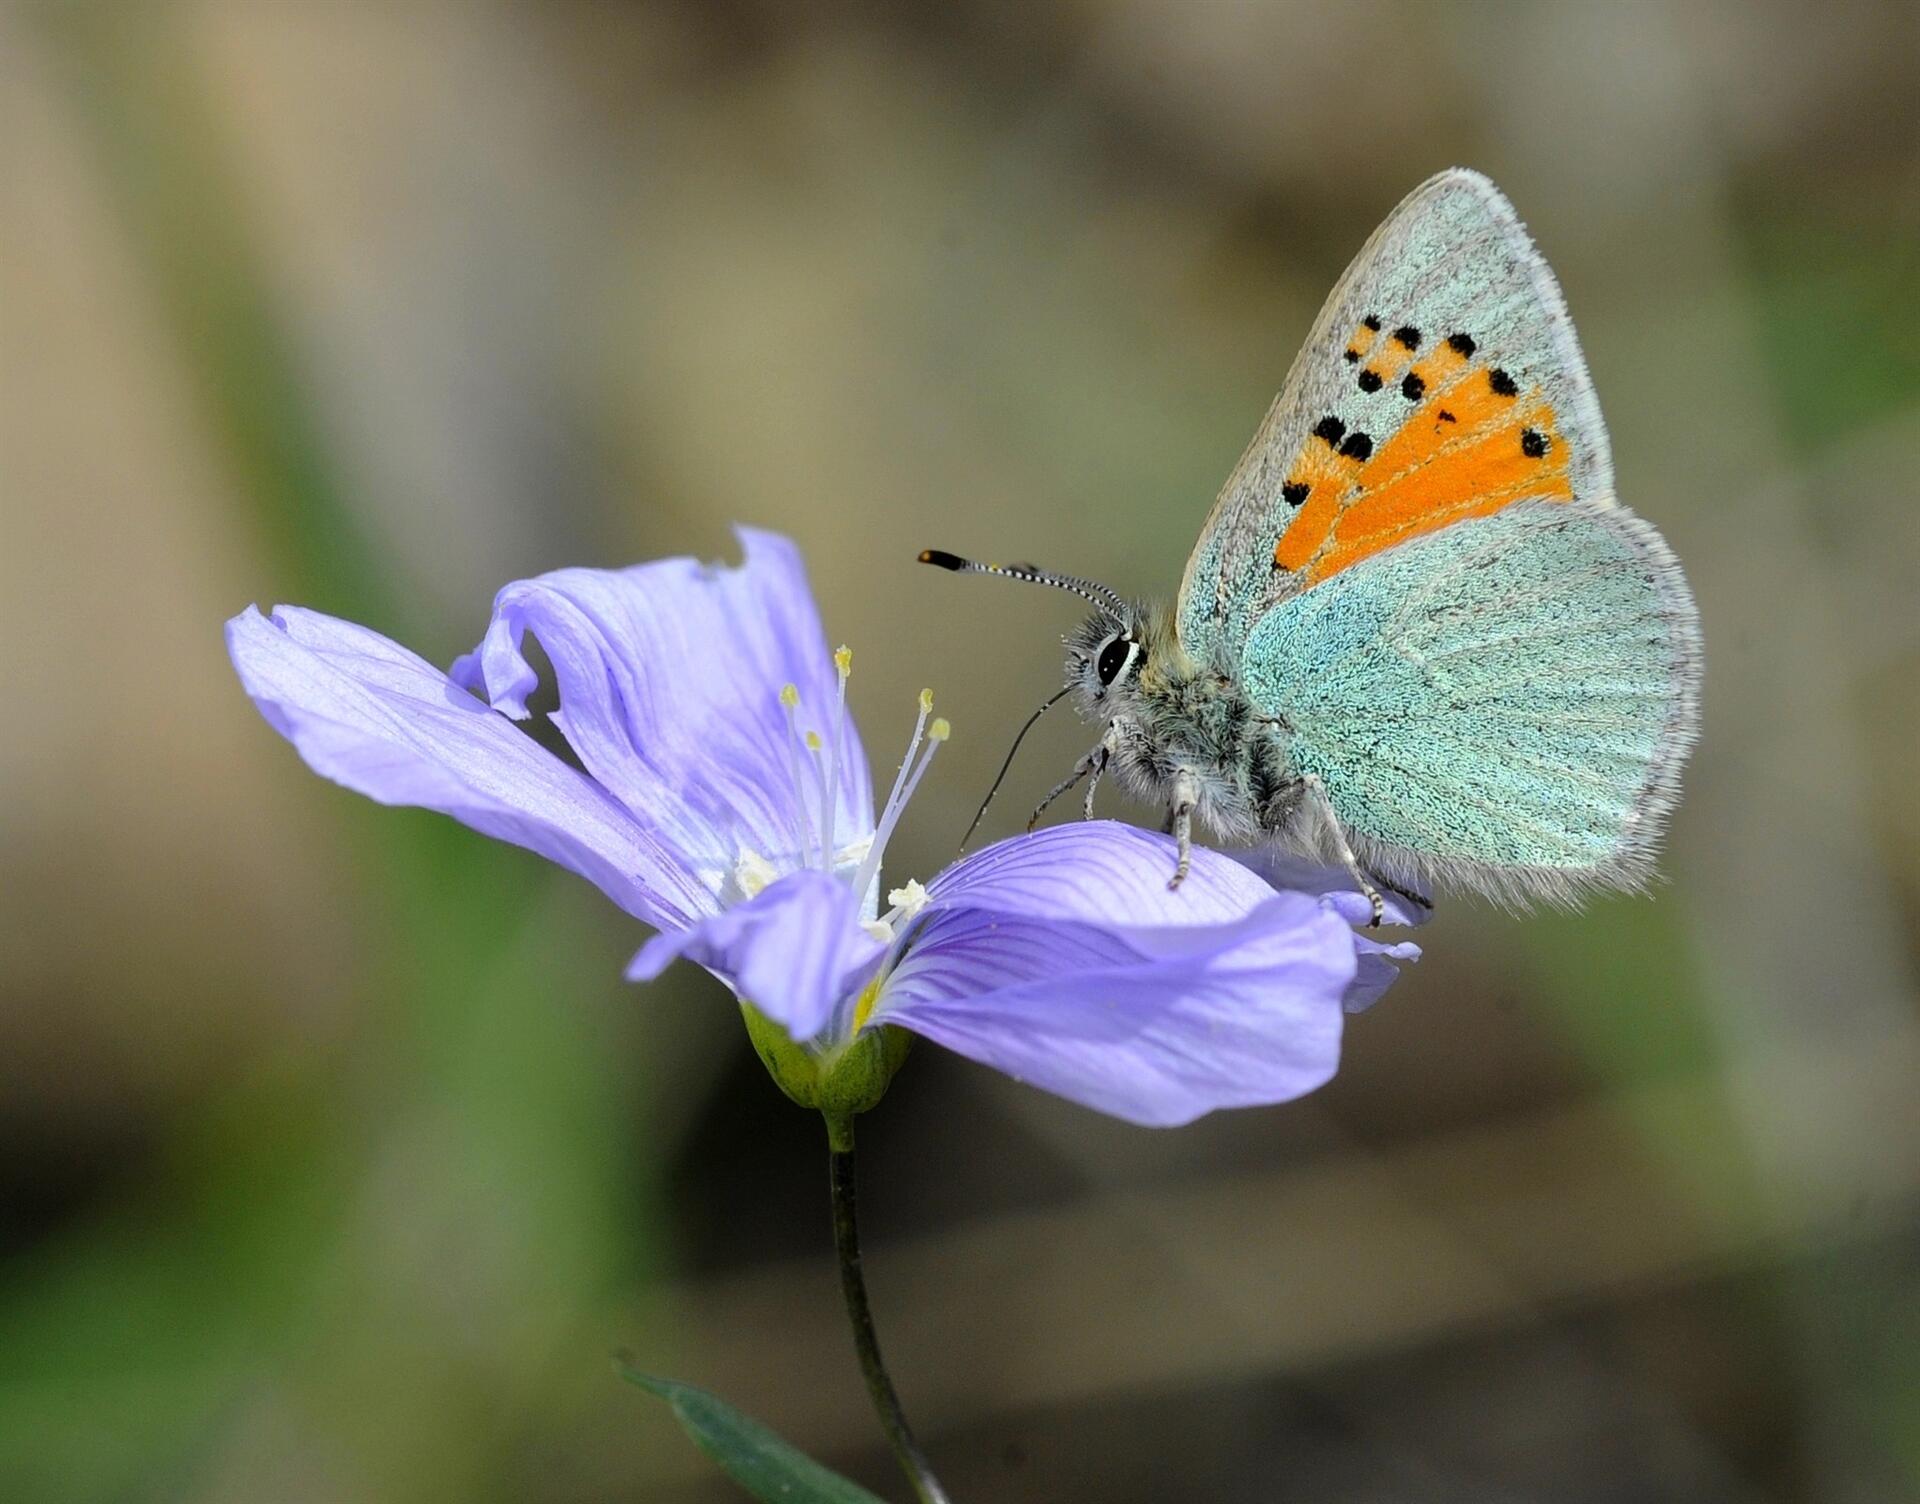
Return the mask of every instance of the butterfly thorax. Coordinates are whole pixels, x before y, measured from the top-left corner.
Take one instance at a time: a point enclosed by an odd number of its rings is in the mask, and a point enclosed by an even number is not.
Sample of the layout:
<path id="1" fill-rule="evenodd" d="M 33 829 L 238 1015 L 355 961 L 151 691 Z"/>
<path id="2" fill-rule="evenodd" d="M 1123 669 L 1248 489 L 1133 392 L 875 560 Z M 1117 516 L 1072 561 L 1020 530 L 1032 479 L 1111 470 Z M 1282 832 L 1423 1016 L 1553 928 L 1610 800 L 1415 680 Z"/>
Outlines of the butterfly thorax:
<path id="1" fill-rule="evenodd" d="M 1253 706 L 1235 677 L 1190 655 L 1178 640 L 1172 611 L 1156 603 L 1131 605 L 1124 617 L 1097 610 L 1067 640 L 1067 682 L 1083 718 L 1105 726 L 1103 766 L 1136 798 L 1168 808 L 1174 803 L 1178 776 L 1186 774 L 1196 789 L 1193 813 L 1225 839 L 1245 841 L 1280 824 L 1299 784 L 1289 765 L 1285 723 Z"/>

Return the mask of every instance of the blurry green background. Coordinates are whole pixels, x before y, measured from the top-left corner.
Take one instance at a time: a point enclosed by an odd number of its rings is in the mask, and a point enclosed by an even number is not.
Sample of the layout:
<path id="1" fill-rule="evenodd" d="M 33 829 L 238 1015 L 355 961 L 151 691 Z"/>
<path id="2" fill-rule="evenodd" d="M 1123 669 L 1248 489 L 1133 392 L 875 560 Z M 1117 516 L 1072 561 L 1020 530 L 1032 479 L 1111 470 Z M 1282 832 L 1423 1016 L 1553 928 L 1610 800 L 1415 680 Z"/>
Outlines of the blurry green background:
<path id="1" fill-rule="evenodd" d="M 1458 161 L 1502 183 L 1560 273 L 1611 425 L 1622 494 L 1672 540 L 1698 590 L 1709 648 L 1705 727 L 1659 893 L 1526 920 L 1454 900 L 1423 935 L 1428 957 L 1349 1032 L 1344 1073 L 1311 1100 L 1156 1134 L 1100 1119 L 923 1048 L 864 1130 L 870 1281 L 903 1393 L 956 1497 L 966 1501 L 1791 1501 L 1874 1504 L 1920 1497 L 1920 802 L 1920 19 L 1906 2 L 1425 7 L 965 1 L 911 15 L 871 4 L 206 4 L 0 7 L 0 1008 L 0 1499 L 31 1501 L 715 1501 L 732 1497 L 654 1403 L 612 1377 L 614 1347 L 719 1392 L 896 1498 L 835 1306 L 818 1127 L 773 1092 L 719 986 L 689 967 L 646 990 L 619 981 L 640 932 L 583 884 L 426 814 L 382 810 L 314 778 L 247 705 L 222 654 L 220 623 L 249 602 L 297 601 L 371 623 L 442 663 L 474 643 L 497 585 L 553 566 L 730 552 L 730 519 L 787 530 L 805 546 L 875 762 L 891 766 L 928 682 L 957 731 L 894 849 L 897 878 L 941 865 L 1021 716 L 1054 685 L 1070 601 L 915 569 L 923 545 L 1024 558 L 1163 594 L 1330 284 L 1375 222 L 1424 175 Z M 1005 834 L 1090 735 L 1061 716 L 1032 739 L 993 821 Z"/>

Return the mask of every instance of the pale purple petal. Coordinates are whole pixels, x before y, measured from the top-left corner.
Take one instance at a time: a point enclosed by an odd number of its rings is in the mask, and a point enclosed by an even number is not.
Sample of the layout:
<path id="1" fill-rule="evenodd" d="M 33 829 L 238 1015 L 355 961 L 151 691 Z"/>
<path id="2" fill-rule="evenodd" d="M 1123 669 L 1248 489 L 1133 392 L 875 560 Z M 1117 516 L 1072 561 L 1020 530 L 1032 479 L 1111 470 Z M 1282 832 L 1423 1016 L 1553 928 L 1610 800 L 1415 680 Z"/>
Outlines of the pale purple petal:
<path id="1" fill-rule="evenodd" d="M 882 989 L 878 1016 L 1028 1083 L 1116 1117 L 1151 1127 L 1180 1125 L 1215 1109 L 1286 1101 L 1329 1080 L 1338 1063 L 1343 997 L 1354 977 L 1356 960 L 1349 927 L 1309 896 L 1277 893 L 1234 920 L 1199 928 L 1124 930 L 1081 921 L 1024 918 L 968 906 L 932 910 Z"/>
<path id="2" fill-rule="evenodd" d="M 879 960 L 884 947 L 861 928 L 858 902 L 847 884 L 816 871 L 803 871 L 778 880 L 752 899 L 679 932 L 654 937 L 636 954 L 626 973 L 631 981 L 652 980 L 678 957 L 706 967 L 761 1012 L 780 1023 L 796 1041 L 807 1042 L 826 1030 L 842 1000 L 856 992 Z"/>
<path id="3" fill-rule="evenodd" d="M 1396 961 L 1418 961 L 1421 947 L 1410 941 L 1384 942 L 1374 937 L 1371 902 L 1353 886 L 1351 876 L 1341 868 L 1313 862 L 1270 845 L 1229 854 L 1278 888 L 1321 895 L 1321 901 L 1355 927 L 1355 943 L 1359 958 L 1355 980 L 1345 1000 L 1346 1012 L 1357 1013 L 1366 1010 L 1384 994 L 1400 974 Z M 1422 906 L 1388 890 L 1383 890 L 1383 924 L 1404 927 L 1423 925 L 1432 915 L 1432 906 Z"/>
<path id="4" fill-rule="evenodd" d="M 228 649 L 243 684 L 269 722 L 292 742 L 314 771 L 385 804 L 419 806 L 441 811 L 488 835 L 532 849 L 592 881 L 628 912 L 659 926 L 677 926 L 712 908 L 712 901 L 657 839 L 603 790 L 417 656 L 371 630 L 305 609 L 278 607 L 270 620 L 252 607 L 227 623 Z"/>
<path id="5" fill-rule="evenodd" d="M 960 862 L 933 882 L 928 906 L 883 987 L 875 1017 L 932 1038 L 957 1052 L 1084 1105 L 1145 1125 L 1178 1125 L 1217 1108 L 1287 1101 L 1324 1083 L 1338 1064 L 1342 1000 L 1355 979 L 1357 959 L 1351 927 L 1314 896 L 1278 893 L 1238 862 L 1202 848 L 1183 887 L 1168 891 L 1176 850 L 1171 838 L 1104 821 L 1063 825 L 1001 843 Z"/>
<path id="6" fill-rule="evenodd" d="M 1227 853 L 1277 888 L 1318 894 L 1326 898 L 1353 926 L 1367 926 L 1372 918 L 1370 901 L 1355 888 L 1351 876 L 1342 868 L 1315 862 L 1288 852 L 1275 845 L 1271 844 Z M 1408 927 L 1424 924 L 1432 915 L 1431 903 L 1423 907 L 1392 891 L 1382 889 L 1385 925 Z"/>
<path id="7" fill-rule="evenodd" d="M 750 851 L 785 870 L 804 858 L 806 829 L 821 825 L 821 794 L 809 768 L 796 768 L 779 690 L 790 682 L 801 692 L 800 724 L 831 747 L 837 727 L 841 754 L 835 845 L 841 848 L 872 833 L 870 775 L 858 734 L 839 704 L 837 676 L 796 548 L 779 535 L 740 528 L 745 562 L 734 568 L 672 558 L 617 571 L 567 569 L 508 585 L 497 594 L 491 623 L 477 651 L 454 664 L 455 680 L 486 692 L 496 708 L 520 718 L 537 679 L 522 651 L 524 634 L 535 635 L 554 667 L 561 705 L 554 719 L 590 773 L 652 829 L 711 893 L 721 895 L 743 852 Z"/>
<path id="8" fill-rule="evenodd" d="M 1193 926 L 1240 919 L 1252 906 L 1272 896 L 1272 886 L 1237 861 L 1206 848 L 1194 848 L 1192 872 L 1179 889 L 1169 889 L 1178 853 L 1173 838 L 1115 820 L 1073 822 L 1010 838 L 963 858 L 940 874 L 928 888 L 933 901 L 999 909 L 1028 916 L 1132 926 Z"/>
<path id="9" fill-rule="evenodd" d="M 1356 977 L 1343 1002 L 1346 1013 L 1359 1013 L 1371 1007 L 1401 975 L 1396 961 L 1417 961 L 1422 954 L 1420 946 L 1410 941 L 1388 943 L 1375 940 L 1364 930 L 1357 930 L 1354 935 L 1357 963 Z"/>

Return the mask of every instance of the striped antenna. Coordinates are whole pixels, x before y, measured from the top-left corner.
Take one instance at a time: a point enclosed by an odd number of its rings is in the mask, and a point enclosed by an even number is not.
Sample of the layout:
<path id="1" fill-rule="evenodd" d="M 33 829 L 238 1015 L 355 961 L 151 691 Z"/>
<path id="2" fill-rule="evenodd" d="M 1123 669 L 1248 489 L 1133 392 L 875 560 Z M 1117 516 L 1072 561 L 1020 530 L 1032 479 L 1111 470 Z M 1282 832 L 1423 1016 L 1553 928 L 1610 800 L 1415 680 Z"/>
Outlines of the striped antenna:
<path id="1" fill-rule="evenodd" d="M 1126 601 L 1112 588 L 1085 579 L 1058 574 L 1027 563 L 1000 565 L 979 562 L 940 550 L 923 550 L 918 557 L 918 561 L 954 572 L 991 574 L 1025 582 L 1042 584 L 1069 591 L 1096 605 L 1108 608 L 1123 620 L 1129 613 Z"/>

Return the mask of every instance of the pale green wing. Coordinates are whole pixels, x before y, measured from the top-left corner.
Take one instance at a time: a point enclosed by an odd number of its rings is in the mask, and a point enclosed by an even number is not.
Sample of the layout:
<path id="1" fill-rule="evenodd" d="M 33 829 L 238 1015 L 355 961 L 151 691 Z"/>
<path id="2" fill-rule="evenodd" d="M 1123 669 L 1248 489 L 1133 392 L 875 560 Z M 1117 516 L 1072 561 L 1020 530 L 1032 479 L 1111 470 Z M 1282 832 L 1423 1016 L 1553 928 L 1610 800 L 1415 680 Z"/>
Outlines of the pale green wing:
<path id="1" fill-rule="evenodd" d="M 1276 606 L 1259 621 L 1244 648 L 1244 684 L 1254 705 L 1284 721 L 1290 760 L 1299 773 L 1317 778 L 1352 847 L 1373 871 L 1397 879 L 1470 888 L 1511 903 L 1571 900 L 1592 887 L 1635 887 L 1646 881 L 1697 725 L 1701 655 L 1696 611 L 1679 566 L 1655 530 L 1618 505 L 1531 501 L 1440 530 L 1371 557 Z"/>

